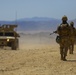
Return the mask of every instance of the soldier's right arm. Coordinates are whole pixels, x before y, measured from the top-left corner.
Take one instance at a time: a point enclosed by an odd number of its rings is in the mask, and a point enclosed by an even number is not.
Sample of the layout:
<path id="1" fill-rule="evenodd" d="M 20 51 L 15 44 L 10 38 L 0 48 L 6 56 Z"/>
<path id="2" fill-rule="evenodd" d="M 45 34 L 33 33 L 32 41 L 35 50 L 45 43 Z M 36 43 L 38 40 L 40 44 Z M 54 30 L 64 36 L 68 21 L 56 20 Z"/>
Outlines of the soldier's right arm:
<path id="1" fill-rule="evenodd" d="M 60 27 L 59 25 L 56 31 L 53 31 L 53 33 L 59 34 L 60 32 Z"/>
<path id="2" fill-rule="evenodd" d="M 53 31 L 53 33 L 57 33 L 57 31 Z"/>

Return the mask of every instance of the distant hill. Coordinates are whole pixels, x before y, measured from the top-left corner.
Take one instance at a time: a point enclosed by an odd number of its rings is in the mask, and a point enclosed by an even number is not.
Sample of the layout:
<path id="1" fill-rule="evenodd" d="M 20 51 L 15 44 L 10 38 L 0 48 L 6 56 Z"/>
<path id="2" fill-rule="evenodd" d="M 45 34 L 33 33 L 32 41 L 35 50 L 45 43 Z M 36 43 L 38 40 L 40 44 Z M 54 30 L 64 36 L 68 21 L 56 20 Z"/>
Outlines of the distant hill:
<path id="1" fill-rule="evenodd" d="M 55 21 L 53 20 L 58 21 L 60 21 L 58 19 L 45 17 L 35 17 L 31 18 L 24 18 L 17 20 L 20 21 Z"/>
<path id="2" fill-rule="evenodd" d="M 61 23 L 61 20 L 52 18 L 42 17 L 35 17 L 33 18 L 27 18 L 19 19 L 17 20 L 18 28 L 19 31 L 51 31 L 56 30 L 57 26 Z M 16 21 L 0 21 L 1 26 L 3 24 L 16 24 Z M 73 20 L 75 24 L 76 27 L 76 19 L 74 20 Z M 68 22 L 70 22 L 69 20 Z"/>

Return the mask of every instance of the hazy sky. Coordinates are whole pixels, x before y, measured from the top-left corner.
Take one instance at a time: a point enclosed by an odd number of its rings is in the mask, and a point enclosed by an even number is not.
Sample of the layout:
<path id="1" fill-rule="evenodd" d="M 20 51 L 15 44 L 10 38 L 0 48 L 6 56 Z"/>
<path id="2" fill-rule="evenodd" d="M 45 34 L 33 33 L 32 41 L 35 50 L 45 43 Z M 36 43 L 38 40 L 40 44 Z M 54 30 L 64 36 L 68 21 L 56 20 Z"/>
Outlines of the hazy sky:
<path id="1" fill-rule="evenodd" d="M 15 20 L 16 18 L 16 11 L 17 13 L 17 19 L 24 18 L 40 17 L 49 17 L 58 19 L 62 19 L 60 18 L 64 15 L 68 15 L 66 16 L 70 19 L 76 19 L 76 0 L 0 0 L 0 20 Z"/>

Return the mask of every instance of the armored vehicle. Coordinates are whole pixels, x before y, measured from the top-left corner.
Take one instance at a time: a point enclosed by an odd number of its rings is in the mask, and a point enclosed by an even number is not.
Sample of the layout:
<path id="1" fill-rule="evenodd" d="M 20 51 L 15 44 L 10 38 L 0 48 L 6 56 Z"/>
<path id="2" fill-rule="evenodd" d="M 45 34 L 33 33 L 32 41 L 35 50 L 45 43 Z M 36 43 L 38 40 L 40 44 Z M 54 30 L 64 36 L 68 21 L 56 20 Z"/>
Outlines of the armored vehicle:
<path id="1" fill-rule="evenodd" d="M 15 27 L 16 29 L 18 25 L 16 25 L 4 24 L 5 25 L 1 25 L 0 28 L 0 47 L 3 48 L 4 46 L 11 47 L 12 50 L 17 50 L 19 47 L 19 37 L 20 37 L 18 33 L 16 32 Z"/>

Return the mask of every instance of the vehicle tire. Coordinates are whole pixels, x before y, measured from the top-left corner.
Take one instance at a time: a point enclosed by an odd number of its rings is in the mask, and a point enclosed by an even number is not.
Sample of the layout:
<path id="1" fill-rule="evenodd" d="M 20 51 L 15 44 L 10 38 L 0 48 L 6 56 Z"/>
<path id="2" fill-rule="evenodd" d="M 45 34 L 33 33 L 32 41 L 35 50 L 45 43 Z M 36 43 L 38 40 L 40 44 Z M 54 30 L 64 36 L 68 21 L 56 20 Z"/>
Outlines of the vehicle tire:
<path id="1" fill-rule="evenodd" d="M 12 42 L 12 48 L 11 46 L 12 50 L 17 50 L 17 42 L 15 41 Z"/>
<path id="2" fill-rule="evenodd" d="M 17 39 L 17 49 L 19 49 L 19 39 Z"/>

